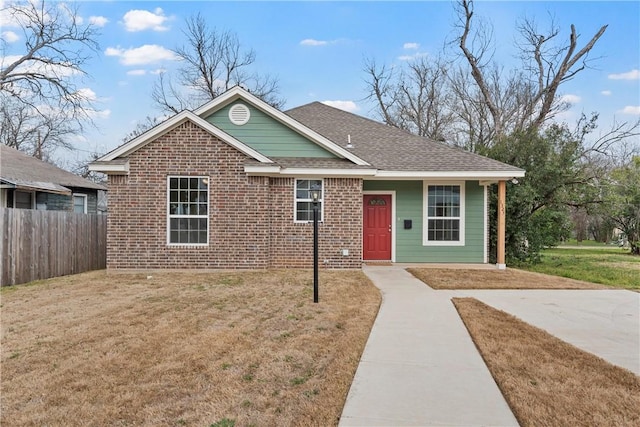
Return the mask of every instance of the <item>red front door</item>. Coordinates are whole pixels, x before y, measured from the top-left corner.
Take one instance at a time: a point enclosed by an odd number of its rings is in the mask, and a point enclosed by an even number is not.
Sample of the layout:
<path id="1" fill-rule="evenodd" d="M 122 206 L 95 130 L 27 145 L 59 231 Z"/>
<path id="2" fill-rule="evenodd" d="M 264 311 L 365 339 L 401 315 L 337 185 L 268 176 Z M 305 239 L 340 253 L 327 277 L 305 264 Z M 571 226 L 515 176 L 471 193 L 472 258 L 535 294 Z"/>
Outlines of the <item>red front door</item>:
<path id="1" fill-rule="evenodd" d="M 363 200 L 363 260 L 391 260 L 391 195 L 364 195 Z"/>

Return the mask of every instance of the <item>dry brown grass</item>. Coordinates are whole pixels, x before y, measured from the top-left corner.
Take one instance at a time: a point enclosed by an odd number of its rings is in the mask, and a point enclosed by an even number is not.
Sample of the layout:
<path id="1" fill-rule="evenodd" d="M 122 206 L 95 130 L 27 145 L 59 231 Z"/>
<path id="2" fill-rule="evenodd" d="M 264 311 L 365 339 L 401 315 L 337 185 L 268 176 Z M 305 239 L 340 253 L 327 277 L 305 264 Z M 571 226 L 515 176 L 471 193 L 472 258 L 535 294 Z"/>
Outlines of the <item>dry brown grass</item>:
<path id="1" fill-rule="evenodd" d="M 457 290 L 470 289 L 610 289 L 606 286 L 577 280 L 514 269 L 496 270 L 432 268 L 408 268 L 409 272 L 432 288 L 437 289 Z"/>
<path id="2" fill-rule="evenodd" d="M 281 271 L 198 274 L 170 273 L 147 275 L 88 273 L 2 290 L 1 318 L 1 426 L 38 425 L 171 425 L 208 426 L 225 419 L 236 421 L 235 426 L 316 425 L 336 425 L 380 302 L 379 292 L 361 272 L 322 271 L 320 277 L 320 304 L 312 303 L 312 271 L 287 270 Z"/>
<path id="3" fill-rule="evenodd" d="M 523 426 L 640 426 L 640 378 L 629 371 L 615 366 L 591 354 L 578 349 L 506 313 L 494 309 L 475 299 L 469 298 L 453 298 L 454 303 L 482 356 L 518 421 Z"/>

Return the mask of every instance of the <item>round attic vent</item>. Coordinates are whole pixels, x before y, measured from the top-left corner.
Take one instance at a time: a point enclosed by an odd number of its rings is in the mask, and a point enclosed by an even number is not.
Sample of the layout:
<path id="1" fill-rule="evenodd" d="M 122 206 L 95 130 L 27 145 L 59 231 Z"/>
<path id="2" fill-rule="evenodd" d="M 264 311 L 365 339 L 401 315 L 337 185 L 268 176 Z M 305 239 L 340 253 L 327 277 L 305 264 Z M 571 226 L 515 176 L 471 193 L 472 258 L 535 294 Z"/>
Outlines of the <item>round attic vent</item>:
<path id="1" fill-rule="evenodd" d="M 246 124 L 249 120 L 250 116 L 250 110 L 246 105 L 238 103 L 232 106 L 229 111 L 229 118 L 232 123 L 239 126 Z"/>

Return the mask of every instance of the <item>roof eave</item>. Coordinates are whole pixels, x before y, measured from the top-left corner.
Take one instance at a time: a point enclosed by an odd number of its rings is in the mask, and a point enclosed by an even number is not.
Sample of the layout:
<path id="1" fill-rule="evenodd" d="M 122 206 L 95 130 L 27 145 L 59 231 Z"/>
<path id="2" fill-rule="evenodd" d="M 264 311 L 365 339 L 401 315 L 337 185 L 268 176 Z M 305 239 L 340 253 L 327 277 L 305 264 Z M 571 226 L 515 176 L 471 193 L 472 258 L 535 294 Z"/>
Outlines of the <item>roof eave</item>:
<path id="1" fill-rule="evenodd" d="M 379 180 L 423 179 L 438 180 L 465 179 L 464 180 L 494 181 L 507 180 L 526 176 L 524 170 L 497 171 L 404 171 L 380 170 L 370 179 Z"/>
<path id="2" fill-rule="evenodd" d="M 59 184 L 48 182 L 23 182 L 11 181 L 11 179 L 2 178 L 2 182 L 5 182 L 0 186 L 3 188 L 11 188 L 16 190 L 33 191 L 56 194 L 71 195 L 72 191 L 68 188 Z"/>
<path id="3" fill-rule="evenodd" d="M 120 162 L 98 161 L 89 163 L 88 167 L 89 171 L 99 172 L 104 173 L 108 175 L 128 175 L 129 171 L 129 164 L 128 160 L 125 162 Z"/>
<path id="4" fill-rule="evenodd" d="M 245 172 L 251 176 L 263 176 L 280 177 L 284 176 L 293 177 L 338 177 L 363 178 L 375 175 L 376 169 L 353 169 L 331 168 L 307 168 L 301 167 L 289 168 L 285 168 L 278 166 L 245 165 Z"/>

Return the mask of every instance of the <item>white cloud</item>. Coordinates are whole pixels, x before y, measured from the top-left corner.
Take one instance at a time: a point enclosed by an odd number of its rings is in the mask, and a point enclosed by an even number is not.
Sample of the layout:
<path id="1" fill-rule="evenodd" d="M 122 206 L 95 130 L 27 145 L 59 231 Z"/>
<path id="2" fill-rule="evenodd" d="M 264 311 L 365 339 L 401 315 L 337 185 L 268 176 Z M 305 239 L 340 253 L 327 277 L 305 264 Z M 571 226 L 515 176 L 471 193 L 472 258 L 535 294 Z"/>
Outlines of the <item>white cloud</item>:
<path id="1" fill-rule="evenodd" d="M 579 103 L 581 101 L 581 97 L 576 95 L 571 94 L 567 94 L 562 96 L 561 95 L 560 102 L 571 104 L 571 105 Z"/>
<path id="2" fill-rule="evenodd" d="M 355 112 L 359 110 L 359 108 L 356 104 L 355 102 L 351 101 L 333 100 L 335 101 L 327 100 L 326 101 L 322 101 L 323 104 L 349 112 Z"/>
<path id="3" fill-rule="evenodd" d="M 133 32 L 142 31 L 150 29 L 154 31 L 166 31 L 170 28 L 164 24 L 171 18 L 164 15 L 164 11 L 160 8 L 156 8 L 153 12 L 142 10 L 131 10 L 126 13 L 123 18 L 126 31 Z"/>
<path id="4" fill-rule="evenodd" d="M 95 118 L 105 119 L 109 118 L 111 114 L 111 110 L 110 109 L 107 109 L 103 110 L 95 110 L 89 113 L 89 115 Z"/>
<path id="5" fill-rule="evenodd" d="M 311 39 L 305 39 L 300 42 L 300 45 L 307 46 L 321 46 L 329 44 L 329 42 L 327 41 Z"/>
<path id="6" fill-rule="evenodd" d="M 620 112 L 624 114 L 635 115 L 640 115 L 640 106 L 625 106 Z"/>
<path id="7" fill-rule="evenodd" d="M 398 60 L 404 61 L 408 61 L 428 56 L 428 53 L 421 52 L 417 52 L 411 55 L 402 55 L 398 57 Z"/>
<path id="8" fill-rule="evenodd" d="M 15 32 L 11 31 L 5 31 L 1 33 L 2 39 L 8 43 L 13 43 L 19 40 L 19 37 Z"/>
<path id="9" fill-rule="evenodd" d="M 120 63 L 127 66 L 134 65 L 141 65 L 154 63 L 166 60 L 176 60 L 177 58 L 175 54 L 170 50 L 158 45 L 144 45 L 137 48 L 125 49 L 109 47 L 105 51 L 105 56 L 114 56 L 120 58 Z"/>
<path id="10" fill-rule="evenodd" d="M 97 100 L 97 96 L 95 92 L 92 89 L 88 88 L 82 88 L 77 91 L 79 95 L 80 95 L 85 99 L 89 101 L 95 101 Z"/>
<path id="11" fill-rule="evenodd" d="M 31 8 L 27 2 L 16 2 L 18 1 L 7 2 L 0 0 L 0 28 L 18 28 L 26 26 L 29 22 L 25 16 L 31 16 L 30 10 Z M 43 21 L 48 22 L 50 18 L 46 10 L 40 15 Z M 24 13 L 13 14 L 12 11 L 21 11 Z M 37 6 L 36 9 L 40 11 Z"/>
<path id="12" fill-rule="evenodd" d="M 150 71 L 150 74 L 154 75 L 158 75 L 163 73 L 166 72 L 166 69 L 162 68 L 160 68 Z"/>
<path id="13" fill-rule="evenodd" d="M 601 94 L 605 96 L 609 96 L 613 94 L 612 93 L 610 90 L 605 90 L 601 91 Z"/>
<path id="14" fill-rule="evenodd" d="M 146 70 L 142 69 L 134 69 L 136 70 L 131 70 L 126 73 L 127 75 L 138 76 L 144 75 L 146 74 Z"/>
<path id="15" fill-rule="evenodd" d="M 418 49 L 420 45 L 417 43 L 411 42 L 407 42 L 409 43 L 404 43 L 403 48 L 404 49 L 409 49 L 416 50 Z"/>
<path id="16" fill-rule="evenodd" d="M 22 72 L 39 73 L 49 77 L 56 77 L 60 78 L 80 74 L 79 70 L 70 66 L 46 64 L 38 61 L 28 60 L 15 67 L 17 68 L 13 72 Z M 5 68 L 22 58 L 22 55 L 7 55 L 7 56 L 0 58 L 0 69 Z"/>
<path id="17" fill-rule="evenodd" d="M 97 27 L 104 27 L 109 21 L 106 17 L 100 16 L 90 16 L 89 19 L 89 23 Z"/>
<path id="18" fill-rule="evenodd" d="M 614 80 L 640 80 L 640 70 L 636 69 L 630 70 L 632 71 L 616 74 L 610 74 L 609 73 L 608 78 Z"/>
<path id="19" fill-rule="evenodd" d="M 7 55 L 3 57 L 0 57 L 0 68 L 7 66 L 13 63 L 18 60 L 23 56 L 20 55 Z"/>

